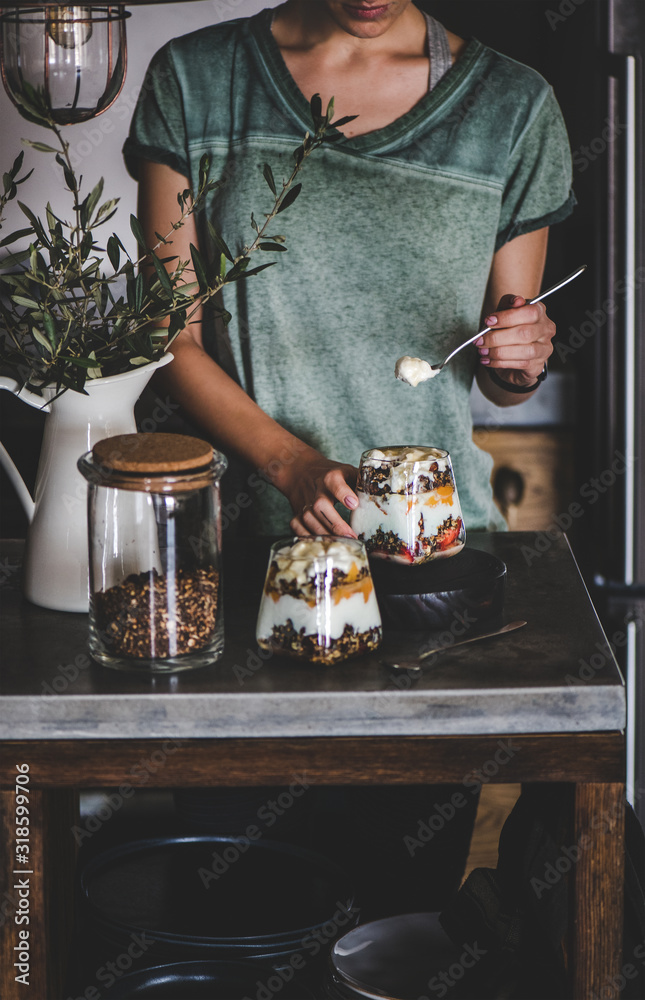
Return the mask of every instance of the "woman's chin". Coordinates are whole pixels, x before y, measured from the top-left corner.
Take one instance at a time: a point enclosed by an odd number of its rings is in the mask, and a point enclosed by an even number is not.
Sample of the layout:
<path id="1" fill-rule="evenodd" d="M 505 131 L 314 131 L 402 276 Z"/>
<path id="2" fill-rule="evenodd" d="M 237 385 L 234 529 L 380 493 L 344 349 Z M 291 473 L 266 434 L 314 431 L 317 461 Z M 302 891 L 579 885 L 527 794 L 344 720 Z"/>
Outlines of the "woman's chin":
<path id="1" fill-rule="evenodd" d="M 409 4 L 410 0 L 389 0 L 389 2 L 377 4 L 357 1 L 353 2 L 341 2 L 341 0 L 325 0 L 330 14 L 334 21 L 346 32 L 354 37 L 363 38 L 377 38 L 386 32 Z"/>

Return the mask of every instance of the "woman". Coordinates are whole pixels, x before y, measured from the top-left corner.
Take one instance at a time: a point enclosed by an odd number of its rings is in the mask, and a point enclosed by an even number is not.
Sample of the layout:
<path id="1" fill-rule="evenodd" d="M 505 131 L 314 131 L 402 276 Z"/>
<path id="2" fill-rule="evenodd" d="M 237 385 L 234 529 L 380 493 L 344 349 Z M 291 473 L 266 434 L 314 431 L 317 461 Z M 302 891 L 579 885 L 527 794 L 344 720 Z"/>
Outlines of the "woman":
<path id="1" fill-rule="evenodd" d="M 534 72 L 472 40 L 465 43 L 406 0 L 289 0 L 273 11 L 203 30 L 171 42 L 154 58 L 125 150 L 128 165 L 140 182 L 140 216 L 150 243 L 177 218 L 176 193 L 195 181 L 201 155 L 210 153 L 214 176 L 226 180 L 200 215 L 175 234 L 173 252 L 190 260 L 189 244 L 204 243 L 206 215 L 236 251 L 250 241 L 249 214 L 260 218 L 270 199 L 261 166 L 269 161 L 277 178 L 291 173 L 293 149 L 309 126 L 309 100 L 318 92 L 324 105 L 334 95 L 336 117 L 358 116 L 342 129 L 346 139 L 317 151 L 305 165 L 302 195 L 279 220 L 290 250 L 269 273 L 223 290 L 236 371 L 233 377 L 216 362 L 211 317 L 200 317 L 173 342 L 174 362 L 164 370 L 172 393 L 224 451 L 265 472 L 277 490 L 261 489 L 265 482 L 254 473 L 245 492 L 256 492 L 253 516 L 258 533 L 332 533 L 354 535 L 343 516 L 356 506 L 356 465 L 363 449 L 398 444 L 429 444 L 450 450 L 467 530 L 503 527 L 489 485 L 491 458 L 474 447 L 468 399 L 474 373 L 485 396 L 503 407 L 525 400 L 539 387 L 555 330 L 543 306 L 523 304 L 540 290 L 549 225 L 571 212 L 569 149 L 559 109 L 546 82 Z M 331 795 L 317 819 L 318 844 L 358 870 L 363 916 L 441 907 L 462 872 L 477 800 L 459 785 L 440 788 L 359 789 Z M 493 329 L 470 351 L 463 351 L 432 383 L 413 389 L 393 379 L 394 362 L 402 353 L 438 361 L 476 330 L 483 316 Z M 406 851 L 404 838 L 456 800 L 461 806 L 433 837 L 432 849 Z"/>
<path id="2" fill-rule="evenodd" d="M 353 534 L 335 504 L 350 510 L 356 505 L 355 466 L 365 447 L 426 442 L 451 451 L 467 529 L 503 527 L 489 488 L 491 459 L 472 444 L 468 397 L 474 371 L 484 395 L 500 406 L 527 400 L 546 366 L 555 329 L 542 305 L 523 305 L 540 290 L 549 226 L 571 212 L 569 149 L 562 120 L 550 88 L 536 73 L 472 40 L 468 43 L 446 31 L 407 0 L 290 0 L 273 11 L 206 29 L 171 42 L 154 58 L 125 150 L 128 165 L 140 181 L 140 216 L 151 242 L 176 219 L 176 193 L 194 181 L 201 154 L 211 154 L 214 176 L 227 180 L 206 210 L 226 239 L 239 249 L 249 237 L 249 213 L 261 214 L 269 198 L 260 165 L 271 161 L 276 175 L 289 173 L 294 145 L 309 125 L 308 103 L 314 92 L 335 100 L 336 116 L 358 115 L 342 129 L 347 139 L 317 153 L 306 163 L 300 200 L 282 217 L 290 251 L 270 273 L 224 290 L 239 384 L 204 349 L 213 342 L 210 318 L 198 318 L 173 344 L 174 362 L 166 371 L 171 391 L 222 448 L 264 471 L 283 496 L 269 489 L 258 495 L 253 518 L 259 533 L 284 533 L 290 518 L 293 532 Z M 433 383 L 414 390 L 393 379 L 394 360 L 403 353 L 438 360 L 475 330 L 483 315 L 494 328 L 472 352 L 462 352 Z M 189 243 L 204 244 L 203 216 L 176 233 L 172 251 L 189 260 Z"/>

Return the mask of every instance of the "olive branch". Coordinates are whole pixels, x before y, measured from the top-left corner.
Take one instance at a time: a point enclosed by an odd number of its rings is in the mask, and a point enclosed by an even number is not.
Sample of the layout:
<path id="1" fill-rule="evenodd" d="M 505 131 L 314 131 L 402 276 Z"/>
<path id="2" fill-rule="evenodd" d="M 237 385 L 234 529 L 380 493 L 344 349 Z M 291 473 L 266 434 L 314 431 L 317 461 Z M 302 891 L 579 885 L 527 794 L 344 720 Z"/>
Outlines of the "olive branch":
<path id="1" fill-rule="evenodd" d="M 263 174 L 274 200 L 262 223 L 251 214 L 254 239 L 235 256 L 210 220 L 206 219 L 208 255 L 190 243 L 190 260 L 161 255 L 172 245 L 172 236 L 190 216 L 203 210 L 207 196 L 222 185 L 210 179 L 210 157 L 200 159 L 197 188 L 178 192 L 179 215 L 167 234 L 154 233 L 158 243 L 149 247 L 139 220 L 131 214 L 130 225 L 139 253 L 134 260 L 114 231 L 101 248 L 95 233 L 116 215 L 119 198 L 103 200 L 103 177 L 85 197 L 70 158 L 70 145 L 51 116 L 42 93 L 26 86 L 20 110 L 24 117 L 52 131 L 58 144 L 22 140 L 27 146 L 55 157 L 72 200 L 72 221 L 59 218 L 47 202 L 43 219 L 23 202 L 17 202 L 29 225 L 1 239 L 0 282 L 0 367 L 36 392 L 54 384 L 58 393 L 68 388 L 84 394 L 86 380 L 122 373 L 160 358 L 202 305 L 215 299 L 224 287 L 257 274 L 276 263 L 272 260 L 250 268 L 251 256 L 258 251 L 285 252 L 285 236 L 271 233 L 273 220 L 294 203 L 303 186 L 296 180 L 308 157 L 325 142 L 336 142 L 344 137 L 337 129 L 355 118 L 351 115 L 333 122 L 333 97 L 323 114 L 320 95 L 313 96 L 310 107 L 313 125 L 293 154 L 294 165 L 288 177 L 277 183 L 269 163 L 263 165 Z M 4 176 L 0 204 L 0 230 L 6 203 L 17 197 L 19 187 L 33 172 L 21 175 L 24 155 L 22 151 Z M 217 302 L 211 308 L 227 323 L 231 315 Z M 12 244 L 29 239 L 26 249 L 9 250 Z M 105 253 L 113 270 L 105 273 Z"/>

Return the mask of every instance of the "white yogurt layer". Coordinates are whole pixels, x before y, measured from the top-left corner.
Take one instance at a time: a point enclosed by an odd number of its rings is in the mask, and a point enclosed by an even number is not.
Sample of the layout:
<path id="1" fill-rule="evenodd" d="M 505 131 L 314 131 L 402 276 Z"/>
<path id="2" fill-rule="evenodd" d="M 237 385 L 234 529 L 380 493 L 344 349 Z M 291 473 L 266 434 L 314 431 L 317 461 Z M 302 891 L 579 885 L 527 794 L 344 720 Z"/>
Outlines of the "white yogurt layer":
<path id="1" fill-rule="evenodd" d="M 315 635 L 320 646 L 325 646 L 342 635 L 347 624 L 353 626 L 355 633 L 364 633 L 381 626 L 381 619 L 373 587 L 370 580 L 367 596 L 359 590 L 336 601 L 334 596 L 343 591 L 341 587 L 322 595 L 322 600 L 312 606 L 306 600 L 286 594 L 280 595 L 276 601 L 271 595 L 263 594 L 257 625 L 257 639 L 267 641 L 271 639 L 274 626 L 285 626 L 289 619 L 297 632 L 304 628 L 306 635 Z"/>
<path id="2" fill-rule="evenodd" d="M 421 382 L 431 379 L 439 374 L 440 369 L 433 369 L 431 365 L 426 361 L 415 357 L 407 356 L 403 356 L 396 361 L 395 368 L 395 377 L 409 385 L 415 387 Z"/>

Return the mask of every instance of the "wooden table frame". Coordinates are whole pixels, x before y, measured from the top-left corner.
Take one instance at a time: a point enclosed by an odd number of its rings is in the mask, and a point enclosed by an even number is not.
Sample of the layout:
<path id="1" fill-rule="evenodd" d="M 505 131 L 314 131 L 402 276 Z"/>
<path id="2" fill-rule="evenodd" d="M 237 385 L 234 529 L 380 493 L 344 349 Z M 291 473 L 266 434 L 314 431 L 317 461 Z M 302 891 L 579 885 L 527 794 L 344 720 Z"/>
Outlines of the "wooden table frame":
<path id="1" fill-rule="evenodd" d="M 133 784 L 132 765 L 145 759 L 162 761 L 157 770 L 149 770 L 145 787 L 275 785 L 290 782 L 296 772 L 312 784 L 402 784 L 459 782 L 495 755 L 503 734 L 491 736 L 442 736 L 282 739 L 9 741 L 3 744 L 0 771 L 0 994 L 4 999 L 65 1000 L 65 959 L 71 946 L 74 840 L 70 833 L 77 814 L 78 789 Z M 567 782 L 571 795 L 571 844 L 585 844 L 571 873 L 572 909 L 568 947 L 572 1000 L 618 999 L 617 985 L 622 959 L 624 851 L 625 735 L 615 732 L 570 734 L 517 735 L 510 737 L 519 751 L 489 779 L 494 782 Z M 13 860 L 16 766 L 19 762 L 29 764 L 32 868 L 30 989 L 15 982 L 13 963 L 17 938 L 14 920 Z"/>

